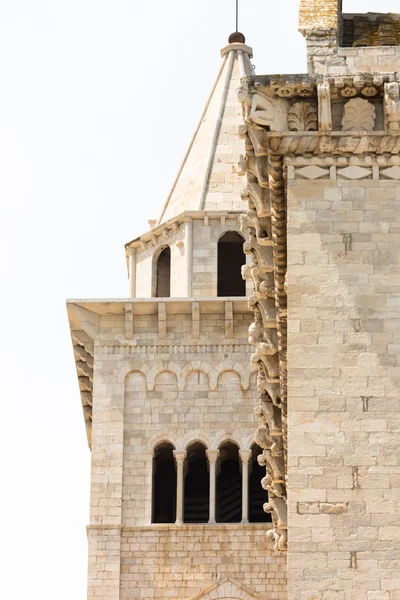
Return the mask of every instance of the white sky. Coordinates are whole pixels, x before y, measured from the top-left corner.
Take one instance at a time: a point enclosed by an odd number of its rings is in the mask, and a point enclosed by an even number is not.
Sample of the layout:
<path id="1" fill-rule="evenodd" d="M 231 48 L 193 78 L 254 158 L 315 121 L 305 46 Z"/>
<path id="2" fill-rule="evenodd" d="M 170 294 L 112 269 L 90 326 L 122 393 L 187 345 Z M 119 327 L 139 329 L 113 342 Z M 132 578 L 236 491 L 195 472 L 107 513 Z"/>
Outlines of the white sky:
<path id="1" fill-rule="evenodd" d="M 2 409 L 0 440 L 2 483 L 0 497 L 2 521 L 0 597 L 15 600 L 27 597 L 40 600 L 83 600 L 86 596 L 87 547 L 85 526 L 88 521 L 90 454 L 87 447 L 64 301 L 66 297 L 124 297 L 128 293 L 123 244 L 147 229 L 147 219 L 161 208 L 220 65 L 219 51 L 234 28 L 233 0 L 0 0 L 0 195 L 1 206 L 0 257 L 2 325 L 1 357 Z M 241 0 L 240 28 L 253 48 L 257 74 L 305 72 L 305 53 L 302 37 L 296 32 L 298 0 Z M 344 9 L 349 12 L 399 10 L 398 0 L 346 0 Z"/>

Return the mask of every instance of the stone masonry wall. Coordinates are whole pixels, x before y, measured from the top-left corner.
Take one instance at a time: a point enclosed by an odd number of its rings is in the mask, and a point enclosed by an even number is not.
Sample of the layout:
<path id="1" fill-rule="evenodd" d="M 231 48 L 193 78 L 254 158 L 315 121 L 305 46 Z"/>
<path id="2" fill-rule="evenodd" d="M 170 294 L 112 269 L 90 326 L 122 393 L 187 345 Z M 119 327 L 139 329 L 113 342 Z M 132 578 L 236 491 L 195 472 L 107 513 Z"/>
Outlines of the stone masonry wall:
<path id="1" fill-rule="evenodd" d="M 400 57 L 400 47 L 396 46 L 378 47 L 337 48 L 335 37 L 321 39 L 321 35 L 317 35 L 310 34 L 307 39 L 307 49 L 309 69 L 311 73 L 333 76 L 338 75 L 353 75 L 361 73 L 390 73 L 399 71 Z"/>
<path id="2" fill-rule="evenodd" d="M 217 217 L 211 213 L 203 218 L 198 218 L 178 224 L 176 232 L 169 230 L 163 238 L 156 238 L 156 243 L 148 242 L 143 248 L 136 248 L 136 298 L 149 298 L 154 296 L 156 270 L 155 265 L 160 252 L 167 244 L 171 250 L 171 297 L 217 297 L 217 284 L 218 242 L 222 235 L 228 231 L 234 231 L 240 233 L 239 213 L 227 213 L 221 217 Z M 251 291 L 251 284 L 247 281 L 247 296 Z M 250 260 L 243 254 L 243 265 Z"/>
<path id="3" fill-rule="evenodd" d="M 247 338 L 251 312 L 234 312 L 231 325 L 224 309 L 224 302 L 216 302 L 216 311 L 200 312 L 199 336 L 195 338 L 192 314 L 168 314 L 165 334 L 161 339 L 159 315 L 137 314 L 133 306 L 132 338 L 125 339 L 125 317 L 113 314 L 101 316 L 99 337 L 95 340 L 92 442 L 91 521 L 89 528 L 89 599 L 188 599 L 229 576 L 260 594 L 262 599 L 285 600 L 286 556 L 275 553 L 265 534 L 270 524 L 188 525 L 151 524 L 153 451 L 161 441 L 170 441 L 178 451 L 185 450 L 192 441 L 201 441 L 210 450 L 218 448 L 224 441 L 231 440 L 242 449 L 249 449 L 253 441 L 255 418 L 253 413 L 256 395 L 255 366 L 248 363 L 251 351 Z"/>
<path id="4" fill-rule="evenodd" d="M 400 265 L 400 187 L 397 181 L 375 180 L 297 181 L 288 181 L 288 297 L 289 305 L 288 376 L 289 394 L 289 533 L 288 575 L 290 600 L 399 600 L 400 596 L 400 385 Z M 362 177 L 358 171 L 347 171 L 347 177 Z"/>
<path id="5" fill-rule="evenodd" d="M 124 530 L 122 537 L 121 582 L 121 599 L 156 599 L 167 598 L 171 600 L 189 599 L 214 583 L 229 576 L 258 593 L 263 598 L 274 600 L 283 600 L 286 592 L 286 556 L 270 550 L 272 544 L 266 540 L 265 525 L 230 525 L 191 525 L 184 526 L 162 525 Z"/>

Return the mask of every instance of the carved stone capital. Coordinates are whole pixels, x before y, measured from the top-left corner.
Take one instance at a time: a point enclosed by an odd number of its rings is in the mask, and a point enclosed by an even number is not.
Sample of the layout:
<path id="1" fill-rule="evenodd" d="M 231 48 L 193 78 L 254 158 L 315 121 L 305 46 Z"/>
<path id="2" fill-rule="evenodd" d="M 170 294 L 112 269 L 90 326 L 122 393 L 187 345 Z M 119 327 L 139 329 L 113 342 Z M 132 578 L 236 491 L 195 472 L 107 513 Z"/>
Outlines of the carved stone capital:
<path id="1" fill-rule="evenodd" d="M 173 454 L 176 460 L 177 464 L 183 464 L 187 454 L 186 451 L 178 451 L 175 450 L 174 449 Z"/>
<path id="2" fill-rule="evenodd" d="M 241 449 L 243 450 L 239 450 L 239 455 L 242 463 L 248 463 L 251 458 L 252 454 L 252 452 L 251 450 L 247 450 Z"/>
<path id="3" fill-rule="evenodd" d="M 219 454 L 219 450 L 207 450 L 206 453 L 208 460 L 210 464 L 214 464 L 217 462 Z"/>

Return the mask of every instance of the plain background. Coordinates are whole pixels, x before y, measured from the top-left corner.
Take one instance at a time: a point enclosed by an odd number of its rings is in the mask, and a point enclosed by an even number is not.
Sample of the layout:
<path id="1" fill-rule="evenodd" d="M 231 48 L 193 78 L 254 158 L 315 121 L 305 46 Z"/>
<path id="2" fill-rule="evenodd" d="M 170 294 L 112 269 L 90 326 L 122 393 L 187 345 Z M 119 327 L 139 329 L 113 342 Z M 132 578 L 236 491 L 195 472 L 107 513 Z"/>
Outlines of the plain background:
<path id="1" fill-rule="evenodd" d="M 0 183 L 1 372 L 1 417 L 0 432 L 1 480 L 1 567 L 0 596 L 9 600 L 28 598 L 44 600 L 83 600 L 86 596 L 87 544 L 85 526 L 88 521 L 90 455 L 87 445 L 65 307 L 65 298 L 125 297 L 128 289 L 123 244 L 147 230 L 147 220 L 161 208 L 222 60 L 218 52 L 234 29 L 234 0 L 0 0 Z M 297 29 L 298 0 L 241 0 L 240 26 L 253 50 L 257 74 L 305 72 L 305 44 Z M 397 0 L 346 0 L 344 10 L 350 12 L 399 10 Z"/>

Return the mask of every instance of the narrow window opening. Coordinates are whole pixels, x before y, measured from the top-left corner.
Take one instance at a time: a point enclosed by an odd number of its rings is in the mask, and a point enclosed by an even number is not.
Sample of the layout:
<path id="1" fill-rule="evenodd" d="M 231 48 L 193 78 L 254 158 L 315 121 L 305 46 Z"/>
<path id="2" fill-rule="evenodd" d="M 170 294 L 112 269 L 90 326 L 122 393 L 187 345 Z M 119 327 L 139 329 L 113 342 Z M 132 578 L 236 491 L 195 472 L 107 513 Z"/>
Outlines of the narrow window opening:
<path id="1" fill-rule="evenodd" d="M 219 460 L 217 464 L 218 470 L 216 496 L 216 521 L 223 523 L 236 523 L 241 521 L 242 513 L 242 476 L 240 466 L 239 454 L 237 446 L 231 443 L 223 445 L 220 449 Z"/>
<path id="2" fill-rule="evenodd" d="M 205 447 L 199 443 L 195 443 L 188 448 L 185 464 L 184 506 L 184 523 L 206 523 L 209 519 L 209 479 L 208 466 Z"/>
<path id="3" fill-rule="evenodd" d="M 156 297 L 170 297 L 170 289 L 171 267 L 171 252 L 168 246 L 160 253 L 157 263 L 156 276 Z"/>
<path id="4" fill-rule="evenodd" d="M 177 483 L 175 462 L 172 444 L 165 444 L 159 445 L 155 452 L 153 462 L 153 523 L 174 523 L 176 519 L 176 491 Z"/>
<path id="5" fill-rule="evenodd" d="M 224 234 L 220 239 L 218 243 L 218 271 L 217 280 L 218 278 L 217 293 L 218 296 L 245 296 L 245 282 L 241 275 L 241 268 L 246 262 L 246 258 L 243 249 L 244 238 L 236 232 L 231 231 Z"/>
<path id="6" fill-rule="evenodd" d="M 257 444 L 253 444 L 252 448 L 252 455 L 249 467 L 250 467 L 249 486 L 249 522 L 271 522 L 271 515 L 264 512 L 263 507 L 264 503 L 268 502 L 268 494 L 261 486 L 261 480 L 265 477 L 266 473 L 265 467 L 259 465 L 257 459 L 258 456 L 262 453 L 262 449 Z"/>

